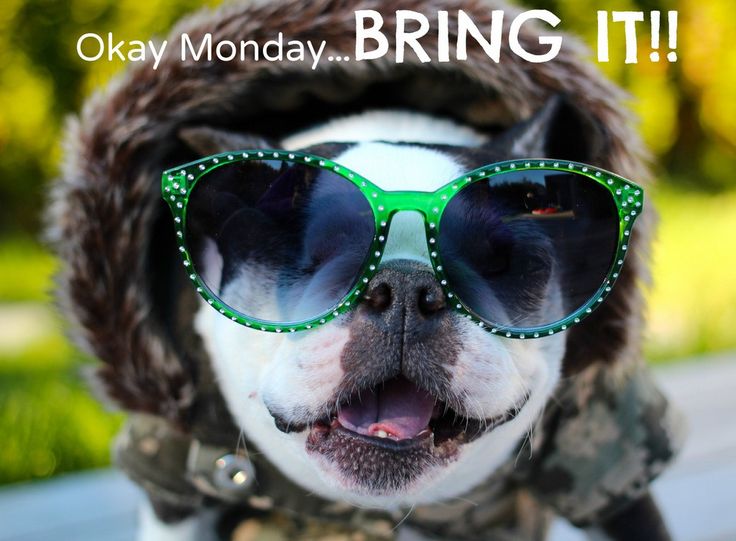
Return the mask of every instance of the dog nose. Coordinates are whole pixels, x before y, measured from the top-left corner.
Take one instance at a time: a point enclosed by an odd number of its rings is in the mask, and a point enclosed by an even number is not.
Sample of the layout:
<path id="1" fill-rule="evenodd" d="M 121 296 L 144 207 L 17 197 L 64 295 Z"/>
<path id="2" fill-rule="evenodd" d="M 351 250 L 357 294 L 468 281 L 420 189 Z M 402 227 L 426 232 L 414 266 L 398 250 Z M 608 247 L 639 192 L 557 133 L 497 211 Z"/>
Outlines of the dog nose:
<path id="1" fill-rule="evenodd" d="M 398 260 L 390 262 L 376 274 L 369 283 L 368 288 L 364 295 L 364 304 L 372 312 L 386 318 L 403 313 L 404 317 L 419 316 L 424 319 L 429 318 L 443 311 L 446 306 L 446 297 L 440 285 L 431 271 L 427 270 L 425 266 L 411 261 Z"/>

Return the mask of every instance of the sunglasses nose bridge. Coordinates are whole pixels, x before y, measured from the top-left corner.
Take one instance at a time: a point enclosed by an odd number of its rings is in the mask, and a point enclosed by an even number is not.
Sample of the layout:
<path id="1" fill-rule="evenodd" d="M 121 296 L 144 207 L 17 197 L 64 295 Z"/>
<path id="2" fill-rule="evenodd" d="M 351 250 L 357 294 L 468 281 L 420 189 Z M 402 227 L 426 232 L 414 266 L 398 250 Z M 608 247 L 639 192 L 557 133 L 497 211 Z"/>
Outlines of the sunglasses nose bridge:
<path id="1" fill-rule="evenodd" d="M 417 211 L 424 214 L 430 204 L 434 199 L 434 195 L 432 192 L 412 191 L 387 191 L 380 194 L 380 203 L 392 211 Z"/>
<path id="2" fill-rule="evenodd" d="M 441 209 L 436 200 L 435 194 L 431 192 L 409 191 L 393 191 L 389 192 L 384 192 L 376 199 L 372 202 L 374 210 L 381 219 L 390 223 L 397 213 L 408 212 L 415 212 L 421 215 L 424 221 L 428 223 L 439 218 Z"/>

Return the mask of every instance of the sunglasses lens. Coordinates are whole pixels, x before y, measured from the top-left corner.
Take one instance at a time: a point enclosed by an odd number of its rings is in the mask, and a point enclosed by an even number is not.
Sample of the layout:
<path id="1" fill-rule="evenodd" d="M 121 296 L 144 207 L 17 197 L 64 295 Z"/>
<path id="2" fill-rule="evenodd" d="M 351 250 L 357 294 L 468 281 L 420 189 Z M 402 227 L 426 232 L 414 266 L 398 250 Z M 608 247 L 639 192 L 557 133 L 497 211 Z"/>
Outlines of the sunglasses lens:
<path id="1" fill-rule="evenodd" d="M 357 187 L 334 172 L 309 165 L 277 160 L 229 163 L 213 170 L 198 180 L 189 198 L 186 217 L 186 242 L 197 272 L 211 292 L 231 308 L 247 317 L 278 324 L 294 323 L 315 318 L 336 307 L 354 286 L 369 251 L 375 230 L 375 222 L 370 205 Z"/>
<path id="2" fill-rule="evenodd" d="M 580 174 L 554 170 L 529 170 L 504 173 L 468 185 L 448 203 L 440 222 L 439 249 L 444 269 L 451 287 L 465 304 L 488 323 L 507 328 L 529 328 L 552 324 L 571 314 L 588 302 L 603 284 L 615 257 L 619 227 L 617 207 L 607 188 Z"/>

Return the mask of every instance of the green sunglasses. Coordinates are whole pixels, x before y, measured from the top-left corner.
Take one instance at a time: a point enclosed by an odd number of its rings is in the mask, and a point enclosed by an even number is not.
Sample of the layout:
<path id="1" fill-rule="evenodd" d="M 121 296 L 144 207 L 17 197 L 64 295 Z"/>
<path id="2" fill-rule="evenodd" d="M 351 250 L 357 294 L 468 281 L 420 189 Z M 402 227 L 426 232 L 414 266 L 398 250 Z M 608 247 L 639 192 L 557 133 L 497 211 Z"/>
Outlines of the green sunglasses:
<path id="1" fill-rule="evenodd" d="M 256 149 L 212 155 L 163 172 L 161 193 L 173 213 L 179 253 L 198 293 L 214 308 L 233 321 L 251 328 L 273 332 L 294 332 L 315 328 L 356 307 L 379 271 L 393 217 L 401 211 L 418 212 L 424 220 L 428 261 L 445 296 L 444 304 L 493 334 L 522 339 L 552 335 L 580 322 L 606 299 L 621 271 L 634 222 L 643 209 L 643 188 L 619 176 L 586 164 L 559 160 L 521 159 L 488 164 L 460 176 L 434 192 L 385 191 L 360 174 L 329 159 L 307 153 L 268 149 Z"/>

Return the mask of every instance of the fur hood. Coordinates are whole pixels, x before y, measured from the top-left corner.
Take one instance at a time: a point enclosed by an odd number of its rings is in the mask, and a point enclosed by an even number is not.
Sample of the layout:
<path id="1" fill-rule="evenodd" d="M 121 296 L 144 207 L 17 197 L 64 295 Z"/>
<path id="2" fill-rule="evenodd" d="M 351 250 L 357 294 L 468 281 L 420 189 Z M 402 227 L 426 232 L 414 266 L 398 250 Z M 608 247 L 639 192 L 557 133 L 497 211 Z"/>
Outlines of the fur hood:
<path id="1" fill-rule="evenodd" d="M 395 1 L 321 0 L 310 1 L 284 0 L 276 2 L 247 1 L 192 15 L 176 26 L 167 38 L 170 44 L 155 72 L 150 61 L 133 66 L 87 102 L 80 116 L 68 124 L 63 172 L 54 185 L 48 216 L 48 233 L 63 264 L 58 277 L 58 300 L 71 324 L 71 332 L 83 349 L 102 361 L 97 373 L 106 395 L 126 410 L 153 413 L 189 430 L 201 406 L 217 402 L 207 361 L 191 320 L 198 303 L 175 254 L 174 233 L 169 212 L 160 197 L 160 171 L 198 157 L 176 135 L 182 127 L 213 126 L 277 139 L 282 135 L 335 116 L 374 107 L 404 108 L 445 116 L 492 134 L 528 117 L 552 95 L 565 96 L 583 120 L 581 125 L 590 148 L 589 162 L 645 184 L 642 146 L 621 103 L 624 95 L 586 62 L 587 50 L 567 35 L 560 53 L 552 62 L 530 64 L 511 53 L 504 38 L 499 64 L 487 57 L 480 47 L 469 45 L 467 61 L 421 63 L 410 51 L 401 65 L 394 62 L 393 50 L 377 61 L 320 62 L 314 71 L 310 62 L 182 62 L 176 45 L 183 31 L 196 40 L 209 31 L 214 40 L 256 40 L 262 44 L 283 32 L 286 40 L 327 40 L 323 57 L 354 52 L 354 10 L 375 9 L 382 12 L 386 36 L 395 35 Z M 628 262 L 608 302 L 582 324 L 569 331 L 566 370 L 571 373 L 592 362 L 610 362 L 638 357 L 642 303 L 636 284 L 644 274 L 644 258 L 649 219 L 640 222 Z M 492 9 L 506 10 L 504 37 L 516 10 L 492 0 L 401 1 L 401 8 L 423 12 L 434 22 L 436 10 L 465 11 L 487 37 Z M 528 51 L 538 48 L 539 29 L 525 23 L 519 40 Z M 432 29 L 421 42 L 432 58 L 437 59 L 437 31 Z M 450 43 L 456 38 L 451 24 Z"/>

